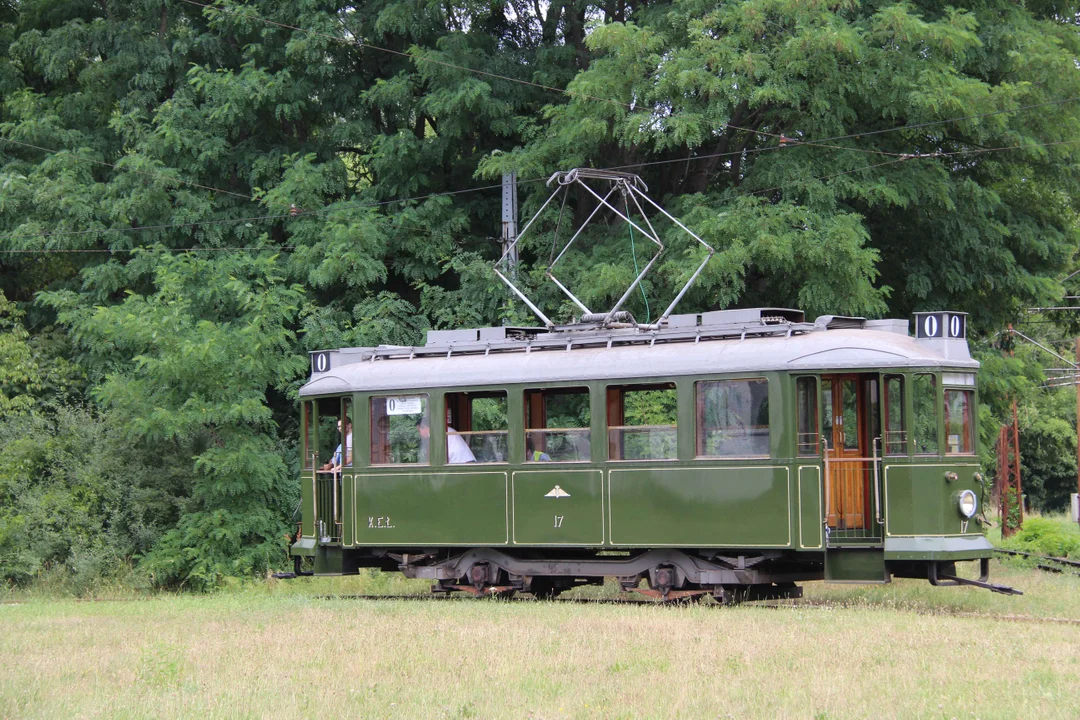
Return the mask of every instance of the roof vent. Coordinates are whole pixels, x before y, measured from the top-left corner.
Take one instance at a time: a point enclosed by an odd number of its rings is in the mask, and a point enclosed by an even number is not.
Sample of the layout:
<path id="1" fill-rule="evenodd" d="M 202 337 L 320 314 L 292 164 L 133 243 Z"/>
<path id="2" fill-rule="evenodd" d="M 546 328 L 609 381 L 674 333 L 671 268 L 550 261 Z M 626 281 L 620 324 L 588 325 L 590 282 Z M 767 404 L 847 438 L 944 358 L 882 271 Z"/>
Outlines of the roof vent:
<path id="1" fill-rule="evenodd" d="M 828 315 L 820 316 L 814 321 L 815 326 L 822 327 L 827 330 L 846 329 L 862 329 L 867 322 L 865 318 L 859 317 Z"/>
<path id="2" fill-rule="evenodd" d="M 788 323 L 799 323 L 804 322 L 804 313 L 800 310 L 780 308 L 747 308 L 723 310 L 703 313 L 695 317 L 700 318 L 697 324 L 704 326 L 719 325 L 752 325 L 759 324 L 770 325 Z"/>

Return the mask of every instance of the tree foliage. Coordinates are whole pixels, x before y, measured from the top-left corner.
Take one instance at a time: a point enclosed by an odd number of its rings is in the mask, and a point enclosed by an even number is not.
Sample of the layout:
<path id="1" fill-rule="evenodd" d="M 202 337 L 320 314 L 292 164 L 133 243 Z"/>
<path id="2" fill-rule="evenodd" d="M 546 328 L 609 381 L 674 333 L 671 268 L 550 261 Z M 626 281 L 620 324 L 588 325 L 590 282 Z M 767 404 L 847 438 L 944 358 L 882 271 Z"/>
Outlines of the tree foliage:
<path id="1" fill-rule="evenodd" d="M 1078 243 L 1075 216 L 1080 109 L 1075 3 L 990 1 L 953 3 L 832 0 L 694 0 L 463 4 L 389 0 L 352 4 L 313 0 L 294 2 L 145 3 L 140 0 L 22 0 L 0 5 L 0 293 L 0 413 L 33 415 L 38 439 L 56 431 L 64 403 L 92 402 L 88 417 L 106 417 L 140 458 L 170 457 L 170 481 L 153 495 L 176 511 L 156 513 L 152 545 L 119 544 L 161 583 L 203 586 L 276 563 L 294 497 L 295 398 L 307 350 L 348 345 L 419 342 L 427 328 L 529 321 L 528 313 L 492 279 L 500 225 L 498 187 L 478 190 L 508 170 L 520 176 L 523 219 L 541 206 L 549 173 L 577 166 L 619 167 L 642 175 L 652 196 L 718 250 L 682 309 L 764 305 L 876 317 L 945 308 L 971 312 L 973 334 L 992 336 L 1029 307 L 1057 304 Z M 654 249 L 602 214 L 562 262 L 560 278 L 596 308 L 610 306 Z M 594 210 L 590 197 L 575 195 L 540 218 L 523 243 L 520 277 L 555 318 L 576 312 L 542 278 L 555 238 Z M 638 317 L 657 317 L 703 257 L 699 244 L 669 222 L 655 220 L 666 254 L 627 307 Z M 1039 394 L 1037 362 L 988 361 L 985 427 L 999 417 L 1011 387 L 1031 398 Z"/>

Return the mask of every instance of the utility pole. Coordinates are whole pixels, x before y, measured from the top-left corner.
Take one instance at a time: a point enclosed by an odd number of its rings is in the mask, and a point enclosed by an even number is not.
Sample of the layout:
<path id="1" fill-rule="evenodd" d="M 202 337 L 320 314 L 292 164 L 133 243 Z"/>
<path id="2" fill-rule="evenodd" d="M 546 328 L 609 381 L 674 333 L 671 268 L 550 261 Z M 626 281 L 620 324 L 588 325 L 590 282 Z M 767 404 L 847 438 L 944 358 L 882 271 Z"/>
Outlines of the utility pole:
<path id="1" fill-rule="evenodd" d="M 502 232 L 501 237 L 502 251 L 506 258 L 508 274 L 512 282 L 517 280 L 518 250 L 514 242 L 517 237 L 518 229 L 517 177 L 515 172 L 502 174 Z"/>
<path id="2" fill-rule="evenodd" d="M 1007 538 L 1023 525 L 1023 499 L 1020 472 L 1020 454 L 1017 404 L 1014 397 L 1011 404 L 1011 423 L 1001 428 L 997 447 L 998 463 L 998 484 L 1000 496 L 1000 515 L 1002 538 Z M 1009 526 L 1009 519 L 1013 497 L 1017 506 L 1017 524 L 1016 528 Z M 1010 322 L 1007 330 L 1014 343 L 1016 332 Z M 1012 356 L 1012 349 L 1008 353 Z"/>

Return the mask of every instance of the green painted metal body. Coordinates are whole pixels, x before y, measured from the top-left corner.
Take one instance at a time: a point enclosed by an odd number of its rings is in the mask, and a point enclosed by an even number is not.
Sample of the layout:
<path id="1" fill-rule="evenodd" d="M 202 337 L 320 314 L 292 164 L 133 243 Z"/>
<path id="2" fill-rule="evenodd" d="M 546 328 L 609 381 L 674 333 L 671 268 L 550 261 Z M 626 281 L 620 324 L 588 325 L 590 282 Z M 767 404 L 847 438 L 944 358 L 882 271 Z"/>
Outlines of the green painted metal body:
<path id="1" fill-rule="evenodd" d="M 823 519 L 825 463 L 821 456 L 799 457 L 796 453 L 795 378 L 835 372 L 823 367 L 820 372 L 658 377 L 634 382 L 675 384 L 678 401 L 678 458 L 644 462 L 608 460 L 605 397 L 607 383 L 594 381 L 529 385 L 407 389 L 410 394 L 428 393 L 432 418 L 445 417 L 444 392 L 506 390 L 508 405 L 508 463 L 447 465 L 445 439 L 433 433 L 430 465 L 370 466 L 370 393 L 353 393 L 355 446 L 353 467 L 344 469 L 340 487 L 341 540 L 327 543 L 316 524 L 316 483 L 311 467 L 301 473 L 302 535 L 292 554 L 311 555 L 313 546 L 334 548 L 316 567 L 323 572 L 349 571 L 349 553 L 363 554 L 372 548 L 401 550 L 460 547 L 620 549 L 635 548 L 722 548 L 832 554 L 837 578 L 872 580 L 884 560 L 950 560 L 983 558 L 990 551 L 977 518 L 965 522 L 957 512 L 956 497 L 961 489 L 982 490 L 976 455 L 916 456 L 910 440 L 907 454 L 880 459 L 877 490 L 881 521 L 864 545 L 878 549 L 845 561 L 834 547 Z M 694 383 L 701 380 L 762 377 L 769 380 L 770 457 L 746 459 L 695 458 Z M 590 453 L 594 461 L 581 463 L 525 462 L 523 390 L 561 386 L 589 388 L 591 413 Z M 909 379 L 917 372 L 941 373 L 942 367 L 898 372 Z M 938 447 L 945 448 L 944 429 L 939 412 Z M 872 368 L 843 370 L 847 373 L 878 373 Z M 911 417 L 911 393 L 906 393 L 906 417 Z M 566 496 L 548 497 L 557 484 Z M 939 408 L 943 390 L 937 385 Z"/>

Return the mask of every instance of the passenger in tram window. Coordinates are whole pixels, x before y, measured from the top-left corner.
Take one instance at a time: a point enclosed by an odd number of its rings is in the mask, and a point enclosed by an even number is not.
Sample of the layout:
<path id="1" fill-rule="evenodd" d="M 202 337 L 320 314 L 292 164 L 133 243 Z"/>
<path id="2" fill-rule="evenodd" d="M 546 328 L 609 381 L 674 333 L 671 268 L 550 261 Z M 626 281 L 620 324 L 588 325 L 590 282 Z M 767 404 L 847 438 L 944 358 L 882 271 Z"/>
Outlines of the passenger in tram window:
<path id="1" fill-rule="evenodd" d="M 527 443 L 526 461 L 530 462 L 541 461 L 551 461 L 551 457 L 544 452 L 535 450 L 534 445 L 534 441 L 532 437 L 527 437 Z"/>
<path id="2" fill-rule="evenodd" d="M 464 440 L 453 428 L 447 425 L 447 446 L 448 464 L 456 464 L 475 463 L 476 459 L 468 445 Z M 421 448 L 429 447 L 430 429 L 425 419 L 422 415 L 416 424 L 421 436 Z"/>
<path id="3" fill-rule="evenodd" d="M 352 467 L 352 450 L 353 438 L 351 422 L 347 417 L 345 420 L 345 438 L 344 442 L 345 450 L 345 466 Z M 339 443 L 332 456 L 331 460 L 322 466 L 319 470 L 337 473 L 341 471 L 342 465 L 342 443 Z M 337 425 L 339 436 L 342 431 L 342 422 L 339 418 Z"/>
<path id="4" fill-rule="evenodd" d="M 471 449 L 462 437 L 451 427 L 447 424 L 447 445 L 448 463 L 453 464 L 476 463 L 476 459 Z"/>

